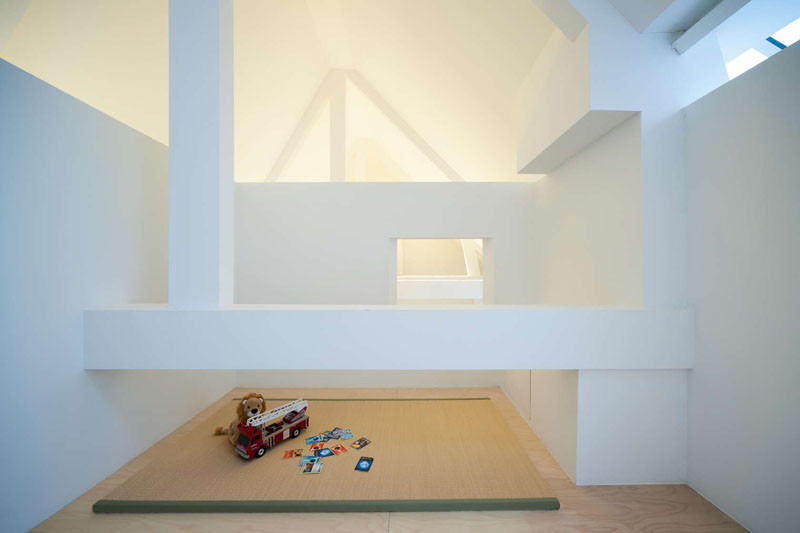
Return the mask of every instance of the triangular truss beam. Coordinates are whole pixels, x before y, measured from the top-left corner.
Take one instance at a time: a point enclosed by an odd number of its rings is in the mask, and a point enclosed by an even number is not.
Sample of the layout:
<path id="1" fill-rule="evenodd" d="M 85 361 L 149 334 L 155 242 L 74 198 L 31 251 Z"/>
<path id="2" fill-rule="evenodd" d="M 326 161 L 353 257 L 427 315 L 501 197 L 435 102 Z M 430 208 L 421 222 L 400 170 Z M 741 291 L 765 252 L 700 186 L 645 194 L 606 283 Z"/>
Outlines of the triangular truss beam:
<path id="1" fill-rule="evenodd" d="M 360 72 L 350 69 L 333 69 L 326 75 L 270 170 L 265 181 L 274 181 L 283 173 L 293 154 L 307 136 L 314 122 L 314 118 L 320 113 L 326 103 L 330 101 L 330 173 L 331 181 L 346 181 L 346 84 L 348 80 L 356 87 L 451 181 L 465 181 L 400 114 Z"/>

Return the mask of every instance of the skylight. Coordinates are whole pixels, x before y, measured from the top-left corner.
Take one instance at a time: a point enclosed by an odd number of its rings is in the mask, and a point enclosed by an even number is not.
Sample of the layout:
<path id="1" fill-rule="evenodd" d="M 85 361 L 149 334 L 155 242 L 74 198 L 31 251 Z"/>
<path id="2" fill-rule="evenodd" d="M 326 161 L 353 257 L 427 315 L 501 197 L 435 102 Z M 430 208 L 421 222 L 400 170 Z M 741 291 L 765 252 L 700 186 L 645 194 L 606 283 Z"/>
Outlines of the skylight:
<path id="1" fill-rule="evenodd" d="M 767 56 L 758 51 L 753 48 L 750 48 L 740 55 L 726 63 L 726 69 L 728 73 L 729 79 L 733 79 L 743 73 L 767 59 Z"/>
<path id="2" fill-rule="evenodd" d="M 789 24 L 771 35 L 770 38 L 786 47 L 790 46 L 799 40 L 800 40 L 800 17 L 798 19 Z"/>

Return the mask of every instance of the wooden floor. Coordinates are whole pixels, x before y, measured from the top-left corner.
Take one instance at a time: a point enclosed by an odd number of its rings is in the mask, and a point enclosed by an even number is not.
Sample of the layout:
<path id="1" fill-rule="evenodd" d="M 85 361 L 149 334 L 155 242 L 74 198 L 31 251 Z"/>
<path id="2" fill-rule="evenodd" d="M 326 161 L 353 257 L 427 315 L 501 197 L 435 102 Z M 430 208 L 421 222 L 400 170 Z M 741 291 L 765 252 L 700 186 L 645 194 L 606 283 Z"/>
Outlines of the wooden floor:
<path id="1" fill-rule="evenodd" d="M 217 532 L 224 531 L 326 532 L 501 531 L 505 532 L 552 531 L 745 531 L 739 525 L 686 485 L 611 486 L 577 487 L 572 483 L 501 391 L 497 388 L 437 389 L 272 389 L 270 395 L 276 397 L 333 398 L 362 397 L 490 397 L 539 471 L 555 492 L 561 503 L 559 511 L 512 511 L 424 513 L 320 513 L 298 514 L 150 514 L 94 515 L 91 510 L 92 504 L 151 462 L 166 448 L 204 421 L 228 401 L 227 396 L 221 399 L 37 527 L 34 531 L 116 531 L 120 532 L 167 531 Z"/>

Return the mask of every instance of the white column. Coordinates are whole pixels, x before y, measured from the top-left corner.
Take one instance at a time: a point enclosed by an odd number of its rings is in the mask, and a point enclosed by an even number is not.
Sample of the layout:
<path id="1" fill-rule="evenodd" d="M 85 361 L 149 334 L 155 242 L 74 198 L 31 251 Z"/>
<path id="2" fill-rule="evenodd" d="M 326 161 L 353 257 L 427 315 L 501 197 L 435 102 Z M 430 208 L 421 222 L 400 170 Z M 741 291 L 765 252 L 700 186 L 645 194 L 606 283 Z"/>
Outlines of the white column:
<path id="1" fill-rule="evenodd" d="M 169 306 L 176 308 L 215 308 L 233 303 L 233 257 L 234 253 L 233 182 L 233 0 L 169 0 L 169 94 L 170 98 L 169 179 Z"/>

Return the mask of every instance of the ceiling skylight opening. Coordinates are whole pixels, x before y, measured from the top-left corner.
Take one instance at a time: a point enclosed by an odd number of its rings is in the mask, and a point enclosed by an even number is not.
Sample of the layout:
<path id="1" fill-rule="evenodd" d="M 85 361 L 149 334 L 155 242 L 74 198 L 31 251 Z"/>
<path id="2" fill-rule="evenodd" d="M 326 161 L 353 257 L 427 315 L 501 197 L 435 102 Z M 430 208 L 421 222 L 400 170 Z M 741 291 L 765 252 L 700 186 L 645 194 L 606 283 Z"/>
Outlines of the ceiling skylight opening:
<path id="1" fill-rule="evenodd" d="M 731 80 L 767 59 L 767 56 L 753 48 L 751 48 L 725 64 L 728 75 Z"/>
<path id="2" fill-rule="evenodd" d="M 790 46 L 799 40 L 800 40 L 800 17 L 770 36 L 770 42 L 775 41 L 786 47 Z"/>

